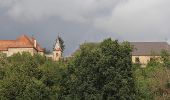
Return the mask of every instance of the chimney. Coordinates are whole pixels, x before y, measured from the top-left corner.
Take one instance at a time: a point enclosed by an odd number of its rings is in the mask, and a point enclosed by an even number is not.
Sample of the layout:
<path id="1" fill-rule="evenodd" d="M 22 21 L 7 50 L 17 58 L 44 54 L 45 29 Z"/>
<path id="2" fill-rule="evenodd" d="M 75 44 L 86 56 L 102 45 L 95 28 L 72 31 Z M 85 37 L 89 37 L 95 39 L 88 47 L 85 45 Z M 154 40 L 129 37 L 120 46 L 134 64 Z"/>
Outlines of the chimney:
<path id="1" fill-rule="evenodd" d="M 34 40 L 34 45 L 35 49 L 37 45 L 37 41 L 35 40 Z"/>

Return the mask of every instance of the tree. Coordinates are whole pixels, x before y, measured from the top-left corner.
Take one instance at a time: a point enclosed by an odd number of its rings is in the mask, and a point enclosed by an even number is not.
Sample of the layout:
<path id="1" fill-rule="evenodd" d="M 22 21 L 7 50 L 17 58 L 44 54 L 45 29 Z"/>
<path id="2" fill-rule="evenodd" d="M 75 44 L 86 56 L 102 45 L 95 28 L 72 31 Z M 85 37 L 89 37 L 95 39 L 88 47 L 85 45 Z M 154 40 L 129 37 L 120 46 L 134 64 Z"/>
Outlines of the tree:
<path id="1" fill-rule="evenodd" d="M 0 53 L 0 80 L 2 80 L 4 78 L 5 74 L 5 67 L 9 64 L 6 56 L 4 53 Z"/>
<path id="2" fill-rule="evenodd" d="M 44 53 L 46 54 L 50 54 L 52 52 L 46 48 L 44 48 Z"/>
<path id="3" fill-rule="evenodd" d="M 65 95 L 64 97 L 66 97 L 73 100 L 125 100 L 129 99 L 130 100 L 134 100 L 136 92 L 134 79 L 133 76 L 133 70 L 131 60 L 131 53 L 132 49 L 129 43 L 127 42 L 120 43 L 116 40 L 114 41 L 109 38 L 105 40 L 98 45 L 92 47 L 87 45 L 83 46 L 81 46 L 80 51 L 75 57 L 75 59 L 68 66 L 68 73 L 67 71 L 68 76 L 67 78 L 68 80 L 66 84 L 68 90 Z"/>
<path id="4" fill-rule="evenodd" d="M 65 49 L 64 41 L 59 35 L 58 37 L 62 51 L 63 53 Z"/>
<path id="5" fill-rule="evenodd" d="M 170 68 L 170 56 L 169 58 L 170 55 L 168 51 L 166 50 L 162 50 L 161 53 L 161 61 L 163 62 L 163 66 L 169 68 Z"/>
<path id="6" fill-rule="evenodd" d="M 56 98 L 58 93 L 60 93 L 60 84 L 62 81 L 61 76 L 65 69 L 61 67 L 65 65 L 61 62 L 54 62 L 45 58 L 44 56 L 38 55 L 33 55 L 33 57 L 30 53 L 24 52 L 22 53 L 18 53 L 8 58 L 3 55 L 0 54 L 0 67 L 1 71 L 0 72 L 0 99 L 5 100 L 24 100 L 49 100 L 54 99 Z"/>

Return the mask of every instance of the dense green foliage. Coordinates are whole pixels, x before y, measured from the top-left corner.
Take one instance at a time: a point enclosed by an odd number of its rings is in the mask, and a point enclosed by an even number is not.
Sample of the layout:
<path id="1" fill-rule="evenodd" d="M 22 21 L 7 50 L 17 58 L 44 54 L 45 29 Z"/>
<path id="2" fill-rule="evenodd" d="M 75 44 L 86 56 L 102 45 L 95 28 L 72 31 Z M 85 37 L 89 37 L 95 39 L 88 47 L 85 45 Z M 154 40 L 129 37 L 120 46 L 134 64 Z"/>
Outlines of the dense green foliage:
<path id="1" fill-rule="evenodd" d="M 66 97 L 72 100 L 135 100 L 136 92 L 135 84 L 133 76 L 133 71 L 131 61 L 131 52 L 132 48 L 128 42 L 119 43 L 118 41 L 114 41 L 110 39 L 108 39 L 103 41 L 100 45 L 93 46 L 93 44 L 88 44 L 82 45 L 79 51 L 73 60 L 68 66 L 68 76 L 67 80 L 68 80 L 67 85 L 67 89 L 65 89 L 69 91 L 63 92 L 63 97 L 65 98 Z"/>
<path id="2" fill-rule="evenodd" d="M 169 76 L 170 71 L 169 67 L 170 63 L 169 63 L 170 61 L 169 52 L 165 50 L 162 50 L 161 54 L 160 52 L 160 57 L 153 56 L 153 59 L 150 61 L 148 63 L 146 67 L 147 68 L 141 68 L 141 66 L 137 64 L 134 64 L 135 72 L 136 81 L 137 87 L 135 87 L 139 89 L 139 93 L 138 94 L 140 98 L 140 99 L 149 100 L 169 100 L 170 98 L 170 74 Z"/>
<path id="3" fill-rule="evenodd" d="M 162 50 L 161 55 L 161 61 L 163 62 L 163 66 L 169 68 L 170 68 L 170 53 L 166 50 Z"/>
<path id="4" fill-rule="evenodd" d="M 147 88 L 148 83 L 144 81 L 148 76 L 145 71 L 141 72 L 138 67 L 132 67 L 131 58 L 131 54 L 132 48 L 128 42 L 121 43 L 116 40 L 107 39 L 102 42 L 98 44 L 89 44 L 87 43 L 81 46 L 79 51 L 67 62 L 61 60 L 58 62 L 54 62 L 42 56 L 38 55 L 31 56 L 29 53 L 19 53 L 7 58 L 4 54 L 0 54 L 0 99 L 5 100 L 131 100 L 152 99 L 153 97 Z"/>
<path id="5" fill-rule="evenodd" d="M 21 53 L 23 54 L 18 53 L 8 58 L 4 56 L 6 55 L 1 54 L 0 63 L 0 99 L 3 100 L 43 100 L 52 99 L 56 98 L 58 92 L 60 88 L 59 82 L 61 82 L 62 73 L 64 69 L 64 68 L 63 64 L 56 63 L 49 60 L 44 57 L 37 55 L 32 56 L 28 53 Z"/>

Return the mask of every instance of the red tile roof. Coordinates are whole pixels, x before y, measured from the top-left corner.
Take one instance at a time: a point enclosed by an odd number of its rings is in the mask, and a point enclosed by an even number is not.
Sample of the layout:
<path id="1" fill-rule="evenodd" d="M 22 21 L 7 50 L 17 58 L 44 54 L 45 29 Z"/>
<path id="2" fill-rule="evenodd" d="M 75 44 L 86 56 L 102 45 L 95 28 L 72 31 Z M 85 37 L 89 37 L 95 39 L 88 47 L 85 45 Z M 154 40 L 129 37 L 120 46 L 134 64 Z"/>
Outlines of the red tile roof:
<path id="1" fill-rule="evenodd" d="M 43 50 L 38 43 L 36 43 L 36 47 L 34 47 L 34 43 L 35 39 L 33 38 L 31 38 L 25 35 L 23 35 L 21 36 L 15 40 L 0 40 L 0 51 L 7 51 L 9 47 L 10 48 L 35 48 L 37 51 L 42 52 L 43 52 Z"/>

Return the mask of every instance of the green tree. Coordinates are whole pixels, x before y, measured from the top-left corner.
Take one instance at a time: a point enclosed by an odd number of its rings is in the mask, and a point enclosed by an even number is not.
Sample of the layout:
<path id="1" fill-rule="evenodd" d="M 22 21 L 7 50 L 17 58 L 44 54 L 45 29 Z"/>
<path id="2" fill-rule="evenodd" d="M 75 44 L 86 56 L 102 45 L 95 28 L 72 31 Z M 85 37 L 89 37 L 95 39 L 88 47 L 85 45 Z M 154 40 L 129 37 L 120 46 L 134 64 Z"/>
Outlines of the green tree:
<path id="1" fill-rule="evenodd" d="M 5 54 L 1 53 L 0 54 L 0 80 L 2 80 L 4 78 L 5 74 L 5 67 L 9 64 L 7 58 Z"/>
<path id="2" fill-rule="evenodd" d="M 166 50 L 162 50 L 161 53 L 161 60 L 163 64 L 164 67 L 170 68 L 170 55 L 168 51 Z"/>
<path id="3" fill-rule="evenodd" d="M 68 91 L 65 91 L 65 98 L 75 100 L 129 100 L 134 100 L 135 98 L 136 92 L 135 85 L 135 81 L 133 77 L 133 70 L 131 60 L 131 53 L 132 49 L 129 43 L 127 42 L 120 43 L 116 40 L 117 41 L 114 41 L 109 38 L 109 39 L 104 40 L 100 45 L 93 46 L 93 47 L 85 45 L 80 47 L 80 52 L 76 55 L 74 60 L 69 64 L 68 69 L 67 77 L 68 81 L 66 82 L 67 88 Z"/>
<path id="4" fill-rule="evenodd" d="M 0 99 L 5 100 L 49 100 L 54 99 L 56 98 L 58 93 L 60 93 L 60 84 L 62 81 L 61 76 L 65 69 L 64 63 L 60 62 L 55 62 L 51 61 L 40 55 L 35 55 L 33 56 L 29 53 L 25 52 L 21 53 L 18 53 L 10 57 L 6 58 L 5 56 L 1 55 L 0 54 L 0 58 L 4 58 L 0 60 L 1 69 L 0 76 L 1 74 L 0 85 Z"/>

